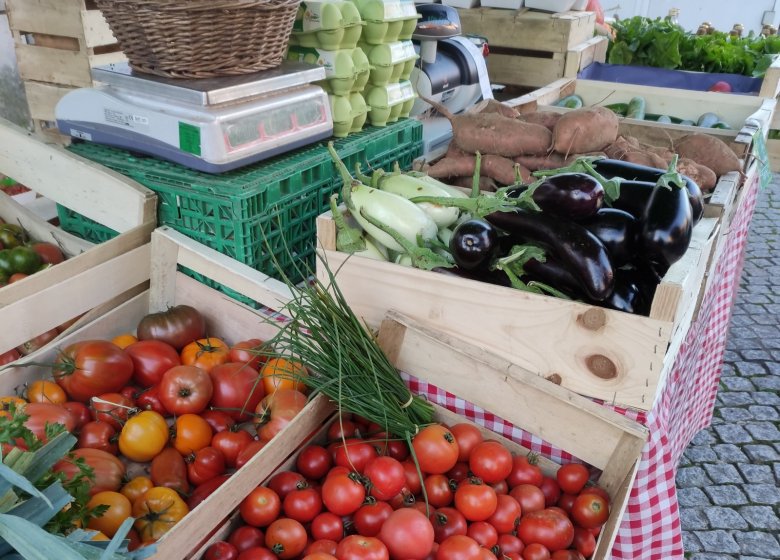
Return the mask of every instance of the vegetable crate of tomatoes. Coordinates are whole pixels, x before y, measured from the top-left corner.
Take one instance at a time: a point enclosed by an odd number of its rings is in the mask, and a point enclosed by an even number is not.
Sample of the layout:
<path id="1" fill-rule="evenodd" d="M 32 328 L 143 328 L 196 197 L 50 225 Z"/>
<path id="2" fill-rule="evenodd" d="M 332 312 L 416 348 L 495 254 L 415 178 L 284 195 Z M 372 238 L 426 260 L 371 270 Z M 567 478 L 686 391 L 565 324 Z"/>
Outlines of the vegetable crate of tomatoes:
<path id="1" fill-rule="evenodd" d="M 684 256 L 671 267 L 658 285 L 648 317 L 594 306 L 582 302 L 526 292 L 507 287 L 347 254 L 336 250 L 336 225 L 329 212 L 318 218 L 318 236 L 323 254 L 350 306 L 372 327 L 378 327 L 388 309 L 397 310 L 450 334 L 481 345 L 495 353 L 577 393 L 645 411 L 651 409 L 666 372 L 671 368 L 678 349 L 692 320 L 718 229 L 717 218 L 702 219 L 693 230 L 692 241 Z M 321 280 L 327 274 L 319 261 L 317 272 Z"/>
<path id="2" fill-rule="evenodd" d="M 135 268 L 146 271 L 149 288 L 59 340 L 58 348 L 44 348 L 32 354 L 21 364 L 0 371 L 1 421 L 13 428 L 8 416 L 22 413 L 24 426 L 42 440 L 51 436 L 46 424 L 57 424 L 79 436 L 73 453 L 53 468 L 81 484 L 82 467 L 90 467 L 95 475 L 64 515 L 58 529 L 65 533 L 79 524 L 111 536 L 125 518 L 135 517 L 135 544 L 156 542 L 156 556 L 167 560 L 187 557 L 239 503 L 243 497 L 278 467 L 310 430 L 310 423 L 320 424 L 332 409 L 324 397 L 307 398 L 302 385 L 278 380 L 280 373 L 305 370 L 301 364 L 263 357 L 256 352 L 278 329 L 279 321 L 261 314 L 176 271 L 181 264 L 268 306 L 279 307 L 289 296 L 285 286 L 166 227 L 152 233 L 152 242 L 113 260 L 111 266 L 126 273 Z M 81 290 L 112 291 L 100 269 L 92 269 L 81 277 Z M 6 442 L 21 444 L 17 437 L 6 434 Z M 108 506 L 101 516 L 92 511 L 98 506 Z"/>
<path id="3" fill-rule="evenodd" d="M 583 559 L 608 557 L 630 492 L 647 432 L 643 427 L 484 351 L 395 314 L 388 317 L 379 333 L 379 343 L 396 367 L 457 394 L 469 396 L 469 400 L 589 462 L 592 470 L 579 462 L 562 465 L 529 453 L 527 449 L 442 407 L 435 406 L 435 424 L 421 427 L 411 439 L 414 458 L 406 441 L 377 432 L 382 429 L 357 416 L 336 414 L 312 439 L 306 441 L 274 475 L 248 494 L 232 517 L 195 556 L 202 559 L 406 560 Z M 463 370 L 468 376 L 452 375 Z"/>
<path id="4" fill-rule="evenodd" d="M 52 340 L 73 320 L 88 312 L 95 316 L 114 304 L 111 300 L 141 283 L 144 267 L 123 276 L 117 275 L 106 262 L 146 243 L 155 224 L 156 197 L 153 193 L 130 180 L 58 148 L 41 142 L 19 127 L 0 119 L 0 172 L 53 201 L 75 205 L 101 223 L 109 224 L 123 233 L 110 242 L 98 245 L 83 241 L 46 222 L 0 193 L 0 227 L 0 321 L 14 328 L 6 328 L 0 339 L 0 364 L 8 363 Z M 83 276 L 97 267 L 104 267 L 107 282 L 113 282 L 111 290 L 86 290 L 81 287 Z"/>

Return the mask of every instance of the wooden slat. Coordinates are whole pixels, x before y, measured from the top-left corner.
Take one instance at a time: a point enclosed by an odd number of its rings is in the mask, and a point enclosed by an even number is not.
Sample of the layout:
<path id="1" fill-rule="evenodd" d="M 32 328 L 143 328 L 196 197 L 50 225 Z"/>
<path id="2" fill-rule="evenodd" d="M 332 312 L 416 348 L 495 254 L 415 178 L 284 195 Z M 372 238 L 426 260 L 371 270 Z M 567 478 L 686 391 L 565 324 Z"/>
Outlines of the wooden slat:
<path id="1" fill-rule="evenodd" d="M 594 62 L 604 62 L 606 59 L 606 52 L 610 41 L 604 36 L 598 36 L 590 39 L 568 51 L 564 71 L 564 77 L 571 78 L 576 78 L 579 72 Z"/>
<path id="2" fill-rule="evenodd" d="M 16 43 L 15 47 L 20 78 L 24 80 L 32 80 L 42 82 L 47 82 L 77 87 L 90 87 L 92 83 L 88 56 L 84 53 L 39 46 L 20 44 Z"/>
<path id="3" fill-rule="evenodd" d="M 85 43 L 86 47 L 91 48 L 108 45 L 115 44 L 116 40 L 105 18 L 100 10 L 82 10 L 81 14 Z"/>
<path id="4" fill-rule="evenodd" d="M 560 99 L 569 95 L 573 94 L 576 86 L 576 80 L 568 78 L 562 78 L 547 85 L 527 94 L 504 102 L 508 105 L 513 107 L 521 113 L 525 113 L 536 112 L 540 106 L 547 106 L 551 105 Z"/>
<path id="5" fill-rule="evenodd" d="M 48 198 L 116 231 L 125 232 L 142 224 L 156 223 L 156 194 L 128 178 L 58 147 L 44 144 L 23 129 L 0 118 L 0 168 L 3 172 Z"/>
<path id="6" fill-rule="evenodd" d="M 569 12 L 557 14 L 542 13 L 525 9 L 514 11 L 490 8 L 458 10 L 464 34 L 472 34 L 486 37 L 491 46 L 509 48 L 563 53 L 591 38 L 595 27 L 595 14 L 591 12 Z"/>
<path id="7" fill-rule="evenodd" d="M 704 218 L 716 218 L 720 219 L 728 209 L 732 207 L 735 201 L 742 179 L 741 175 L 736 172 L 731 172 L 720 177 L 714 190 L 713 190 L 704 207 Z"/>
<path id="8" fill-rule="evenodd" d="M 48 121 L 55 121 L 55 109 L 56 105 L 63 96 L 73 90 L 74 88 L 47 83 L 28 80 L 24 82 L 26 96 L 31 117 L 37 119 Z"/>
<path id="9" fill-rule="evenodd" d="M 9 23 L 12 30 L 35 32 L 72 37 L 81 39 L 84 35 L 82 20 L 83 0 L 6 0 L 6 6 L 9 17 Z"/>
<path id="10" fill-rule="evenodd" d="M 760 97 L 769 98 L 776 98 L 780 92 L 780 57 L 776 57 L 772 64 L 766 71 L 759 94 Z"/>
<path id="11" fill-rule="evenodd" d="M 770 162 L 770 166 L 773 172 L 780 172 L 780 139 L 768 139 L 767 142 L 767 151 L 769 158 Z"/>
<path id="12" fill-rule="evenodd" d="M 564 76 L 566 61 L 566 53 L 553 53 L 552 58 L 532 56 L 521 54 L 499 54 L 491 53 L 487 60 L 488 73 L 492 83 L 532 87 L 542 86 Z"/>

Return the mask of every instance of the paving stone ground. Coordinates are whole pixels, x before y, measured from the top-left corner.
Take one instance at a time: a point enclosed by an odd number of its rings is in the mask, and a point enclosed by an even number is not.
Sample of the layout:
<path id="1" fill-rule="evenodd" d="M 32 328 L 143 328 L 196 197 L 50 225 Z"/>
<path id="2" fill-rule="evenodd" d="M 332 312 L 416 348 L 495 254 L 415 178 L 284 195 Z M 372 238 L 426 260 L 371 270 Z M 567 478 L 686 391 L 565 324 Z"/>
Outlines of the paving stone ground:
<path id="1" fill-rule="evenodd" d="M 750 233 L 742 279 L 733 314 L 723 372 L 711 427 L 698 433 L 684 454 L 676 478 L 686 556 L 692 560 L 780 560 L 780 175 L 776 175 L 774 183 L 760 193 Z"/>

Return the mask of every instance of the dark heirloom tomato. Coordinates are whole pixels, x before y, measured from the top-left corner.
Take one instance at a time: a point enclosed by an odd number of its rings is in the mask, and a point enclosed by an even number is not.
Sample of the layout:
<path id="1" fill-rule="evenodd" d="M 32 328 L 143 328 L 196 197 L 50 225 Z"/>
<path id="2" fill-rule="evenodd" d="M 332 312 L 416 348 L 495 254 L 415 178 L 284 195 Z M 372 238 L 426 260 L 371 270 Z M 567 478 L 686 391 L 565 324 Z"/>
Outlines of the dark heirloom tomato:
<path id="1" fill-rule="evenodd" d="M 185 305 L 179 305 L 162 312 L 149 314 L 142 319 L 137 328 L 137 335 L 140 340 L 158 339 L 169 344 L 179 351 L 190 342 L 206 337 L 206 322 L 202 314 L 195 308 Z"/>
<path id="2" fill-rule="evenodd" d="M 155 486 L 160 486 L 173 489 L 183 494 L 189 493 L 190 488 L 188 476 L 187 466 L 181 454 L 175 449 L 171 447 L 167 447 L 152 459 L 150 473 L 150 477 Z"/>
<path id="3" fill-rule="evenodd" d="M 129 382 L 133 371 L 133 363 L 129 355 L 113 343 L 103 340 L 89 340 L 75 343 L 65 348 L 56 359 L 53 368 L 53 375 L 56 381 L 66 392 L 72 400 L 86 402 L 91 398 L 105 393 L 118 392 Z"/>
<path id="4" fill-rule="evenodd" d="M 15 348 L 4 353 L 0 354 L 0 366 L 9 364 L 19 359 L 21 355 Z"/>
<path id="5" fill-rule="evenodd" d="M 90 448 L 99 449 L 107 452 L 116 455 L 118 451 L 118 445 L 117 443 L 118 437 L 116 429 L 107 423 L 103 422 L 92 421 L 84 425 L 80 430 L 77 446 L 79 448 Z"/>
<path id="6" fill-rule="evenodd" d="M 39 256 L 43 263 L 54 265 L 64 261 L 65 257 L 59 247 L 51 243 L 43 242 L 37 242 L 30 246 Z"/>
<path id="7" fill-rule="evenodd" d="M 134 365 L 133 380 L 142 387 L 148 387 L 159 383 L 167 370 L 182 364 L 178 352 L 171 345 L 159 340 L 142 340 L 128 346 L 125 350 L 130 356 Z"/>

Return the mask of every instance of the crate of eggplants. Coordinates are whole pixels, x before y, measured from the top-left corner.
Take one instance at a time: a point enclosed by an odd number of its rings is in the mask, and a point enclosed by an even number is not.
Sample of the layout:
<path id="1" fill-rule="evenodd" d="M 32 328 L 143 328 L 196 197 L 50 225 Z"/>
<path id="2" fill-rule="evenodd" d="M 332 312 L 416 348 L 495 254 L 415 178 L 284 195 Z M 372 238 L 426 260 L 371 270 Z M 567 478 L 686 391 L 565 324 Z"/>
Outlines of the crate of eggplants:
<path id="1" fill-rule="evenodd" d="M 450 251 L 462 276 L 508 286 L 507 277 L 496 264 L 506 259 L 512 247 L 529 244 L 541 248 L 545 258 L 525 260 L 519 271 L 526 282 L 536 281 L 551 287 L 572 298 L 632 313 L 648 314 L 655 290 L 666 270 L 683 255 L 689 246 L 695 219 L 690 194 L 699 192 L 697 200 L 701 204 L 700 193 L 695 183 L 675 172 L 676 157 L 668 170 L 648 170 L 621 169 L 622 162 L 614 160 L 587 160 L 579 167 L 584 173 L 565 168 L 559 173 L 544 177 L 531 186 L 518 186 L 516 194 L 532 187 L 532 198 L 542 211 L 518 209 L 490 213 L 485 218 L 466 221 L 456 228 L 450 241 Z M 605 196 L 604 183 L 616 196 Z M 616 181 L 620 184 L 619 192 L 611 190 Z"/>

